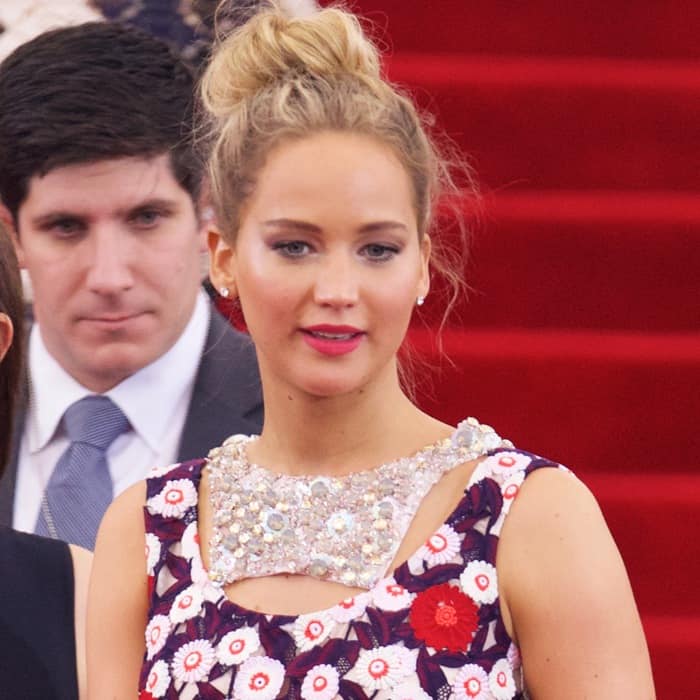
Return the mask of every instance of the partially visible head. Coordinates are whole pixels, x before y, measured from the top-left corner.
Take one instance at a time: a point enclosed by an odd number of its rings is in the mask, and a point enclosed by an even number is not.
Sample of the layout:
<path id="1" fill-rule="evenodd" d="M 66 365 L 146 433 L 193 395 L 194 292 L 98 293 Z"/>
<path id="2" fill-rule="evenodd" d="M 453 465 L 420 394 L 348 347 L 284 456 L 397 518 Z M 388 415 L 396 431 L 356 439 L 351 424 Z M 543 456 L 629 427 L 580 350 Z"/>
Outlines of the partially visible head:
<path id="1" fill-rule="evenodd" d="M 439 152 L 412 100 L 382 78 L 379 52 L 364 33 L 356 16 L 344 10 L 329 8 L 304 17 L 290 17 L 272 2 L 260 11 L 219 45 L 203 78 L 202 91 L 209 137 L 209 171 L 213 201 L 221 230 L 228 241 L 235 241 L 242 209 L 268 153 L 283 141 L 301 139 L 327 130 L 367 136 L 392 149 L 410 178 L 419 236 L 429 234 L 440 197 L 459 193 L 451 176 L 451 161 Z M 431 265 L 446 277 L 457 293 L 462 279 L 442 255 L 441 240 L 435 240 Z"/>
<path id="2" fill-rule="evenodd" d="M 442 239 L 432 231 L 438 203 L 444 195 L 456 196 L 459 192 L 451 176 L 452 162 L 441 154 L 412 100 L 381 77 L 380 54 L 364 33 L 355 15 L 333 7 L 302 18 L 288 17 L 275 3 L 270 3 L 218 45 L 201 84 L 212 199 L 223 240 L 232 249 L 247 231 L 249 209 L 258 210 L 263 199 L 276 211 L 275 200 L 289 202 L 290 191 L 310 191 L 314 173 L 308 161 L 314 151 L 321 171 L 345 187 L 341 175 L 328 168 L 324 160 L 349 156 L 334 135 L 363 150 L 373 162 L 387 162 L 387 152 L 393 165 L 382 171 L 382 176 L 393 173 L 395 191 L 407 192 L 412 214 L 410 220 L 400 213 L 401 205 L 386 208 L 392 221 L 404 222 L 416 234 L 416 251 L 430 251 L 431 270 L 446 279 L 451 294 L 445 299 L 446 314 L 462 286 L 461 268 L 452 264 L 444 252 Z M 408 323 L 415 296 L 407 295 L 400 313 L 388 298 L 375 305 L 379 297 L 372 295 L 376 318 L 381 308 L 392 315 L 390 326 L 400 317 Z M 299 168 L 299 182 L 278 180 L 279 197 L 271 196 L 268 181 L 281 163 Z M 363 196 L 357 207 L 344 209 L 348 228 L 352 222 L 360 226 L 360 214 L 379 210 L 371 196 Z M 319 184 L 319 196 L 342 207 L 350 199 Z M 414 268 L 408 288 L 419 289 L 423 283 L 420 268 Z M 323 207 L 303 206 L 299 210 L 324 219 Z M 346 164 L 371 180 L 374 176 L 353 159 Z M 265 294 L 261 291 L 252 302 L 258 306 Z M 331 224 L 342 229 L 342 215 Z M 386 271 L 386 285 L 396 284 Z M 246 301 L 241 295 L 242 310 L 247 314 Z M 364 278 L 358 267 L 358 280 Z"/>
<path id="3" fill-rule="evenodd" d="M 192 149 L 193 80 L 189 70 L 164 42 L 136 29 L 108 23 L 94 22 L 45 32 L 19 47 L 0 64 L 0 194 L 0 198 L 16 222 L 19 210 L 27 195 L 31 179 L 41 177 L 58 167 L 121 157 L 150 157 L 168 153 L 175 179 L 196 201 L 199 191 L 202 171 Z"/>
<path id="4" fill-rule="evenodd" d="M 19 268 L 12 242 L 9 234 L 0 222 L 0 475 L 8 458 L 14 419 L 14 407 L 20 388 L 24 342 L 23 331 L 23 302 Z"/>
<path id="5" fill-rule="evenodd" d="M 191 316 L 200 282 L 200 254 L 204 244 L 197 209 L 201 171 L 192 138 L 193 80 L 189 71 L 164 43 L 140 31 L 106 23 L 89 23 L 45 33 L 19 48 L 0 65 L 0 198 L 11 213 L 20 263 L 29 273 L 34 295 L 34 315 L 48 351 L 69 374 L 92 391 L 103 392 L 162 356 L 177 340 Z"/>

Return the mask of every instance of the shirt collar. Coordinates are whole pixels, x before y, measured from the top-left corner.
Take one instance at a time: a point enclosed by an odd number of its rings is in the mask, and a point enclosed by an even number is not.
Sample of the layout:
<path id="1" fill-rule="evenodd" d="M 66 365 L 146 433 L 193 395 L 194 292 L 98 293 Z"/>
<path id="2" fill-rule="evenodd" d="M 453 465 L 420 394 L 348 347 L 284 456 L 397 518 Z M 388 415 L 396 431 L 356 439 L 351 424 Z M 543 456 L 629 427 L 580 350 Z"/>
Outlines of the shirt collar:
<path id="1" fill-rule="evenodd" d="M 154 452 L 159 450 L 177 404 L 193 385 L 206 340 L 211 312 L 206 295 L 201 290 L 197 296 L 193 313 L 181 336 L 169 350 L 156 360 L 129 377 L 106 393 L 125 414 L 135 431 Z M 54 436 L 65 410 L 74 402 L 93 393 L 79 383 L 62 368 L 45 347 L 39 328 L 36 323 L 31 330 L 29 345 L 29 363 L 31 382 L 31 393 L 28 438 L 30 453 L 42 450 Z"/>

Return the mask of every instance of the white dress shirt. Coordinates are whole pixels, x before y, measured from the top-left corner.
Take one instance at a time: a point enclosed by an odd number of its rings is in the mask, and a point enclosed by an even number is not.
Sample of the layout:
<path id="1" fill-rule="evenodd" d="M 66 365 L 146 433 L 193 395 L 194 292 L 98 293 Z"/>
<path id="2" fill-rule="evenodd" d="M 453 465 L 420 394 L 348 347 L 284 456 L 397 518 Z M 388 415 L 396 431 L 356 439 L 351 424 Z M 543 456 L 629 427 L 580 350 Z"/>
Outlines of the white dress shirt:
<path id="1" fill-rule="evenodd" d="M 133 429 L 118 437 L 107 450 L 107 458 L 116 496 L 131 485 L 144 478 L 151 467 L 167 465 L 175 461 L 197 371 L 206 340 L 210 318 L 210 306 L 205 294 L 200 290 L 192 317 L 178 340 L 165 354 L 105 393 L 124 412 Z M 69 375 L 48 352 L 41 337 L 40 328 L 35 323 L 30 332 L 28 361 L 31 380 L 30 401 L 20 445 L 13 522 L 16 529 L 28 532 L 34 531 L 44 491 L 56 463 L 70 442 L 60 424 L 64 411 L 74 402 L 92 393 Z"/>

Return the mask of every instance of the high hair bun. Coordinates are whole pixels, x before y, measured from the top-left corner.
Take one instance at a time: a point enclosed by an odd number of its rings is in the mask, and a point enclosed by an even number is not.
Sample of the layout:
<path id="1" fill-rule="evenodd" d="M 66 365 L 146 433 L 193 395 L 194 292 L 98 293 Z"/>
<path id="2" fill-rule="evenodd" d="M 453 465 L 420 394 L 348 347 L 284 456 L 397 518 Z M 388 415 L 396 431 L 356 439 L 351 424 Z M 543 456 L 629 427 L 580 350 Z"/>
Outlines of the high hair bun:
<path id="1" fill-rule="evenodd" d="M 292 17 L 278 2 L 268 2 L 219 43 L 203 80 L 202 93 L 205 106 L 213 116 L 223 116 L 237 107 L 249 97 L 271 85 L 286 82 L 289 78 L 302 76 L 328 78 L 334 75 L 352 76 L 370 85 L 380 80 L 380 61 L 377 49 L 365 35 L 357 18 L 352 14 L 333 8 L 327 8 L 302 17 Z"/>

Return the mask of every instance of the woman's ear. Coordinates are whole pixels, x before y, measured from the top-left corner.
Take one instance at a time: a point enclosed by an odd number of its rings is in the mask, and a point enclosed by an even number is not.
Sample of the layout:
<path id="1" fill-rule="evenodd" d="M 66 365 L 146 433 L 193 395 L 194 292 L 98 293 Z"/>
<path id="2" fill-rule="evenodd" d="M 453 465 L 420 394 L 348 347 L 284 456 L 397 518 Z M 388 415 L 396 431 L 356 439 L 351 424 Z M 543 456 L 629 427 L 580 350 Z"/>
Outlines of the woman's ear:
<path id="1" fill-rule="evenodd" d="M 0 361 L 4 357 L 12 342 L 14 331 L 12 323 L 9 317 L 4 313 L 0 313 Z"/>
<path id="2" fill-rule="evenodd" d="M 233 298 L 237 297 L 236 288 L 236 277 L 235 273 L 236 257 L 235 250 L 226 240 L 217 226 L 212 224 L 208 227 L 207 240 L 210 262 L 210 270 L 209 277 L 216 290 L 223 296 Z"/>
<path id="3" fill-rule="evenodd" d="M 430 288 L 430 268 L 431 242 L 430 236 L 426 234 L 422 238 L 420 244 L 421 248 L 420 252 L 421 256 L 421 267 L 418 285 L 417 295 L 415 296 L 424 298 L 428 295 Z"/>

